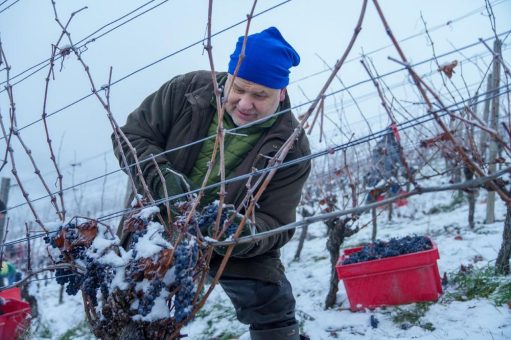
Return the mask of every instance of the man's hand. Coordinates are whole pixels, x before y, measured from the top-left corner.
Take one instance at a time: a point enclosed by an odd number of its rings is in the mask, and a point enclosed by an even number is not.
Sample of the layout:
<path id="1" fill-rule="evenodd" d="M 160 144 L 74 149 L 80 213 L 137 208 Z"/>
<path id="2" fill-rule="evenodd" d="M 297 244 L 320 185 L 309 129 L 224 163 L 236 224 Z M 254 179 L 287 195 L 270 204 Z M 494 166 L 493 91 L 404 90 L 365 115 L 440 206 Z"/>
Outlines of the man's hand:
<path id="1" fill-rule="evenodd" d="M 162 166 L 160 169 L 164 177 L 165 182 L 162 183 L 159 174 L 156 181 L 156 188 L 155 193 L 157 193 L 159 199 L 173 196 L 181 194 L 188 192 L 192 189 L 188 179 L 183 175 L 166 166 Z"/>
<path id="2" fill-rule="evenodd" d="M 227 228 L 219 240 L 225 240 L 234 235 L 244 216 L 236 212 L 232 205 L 225 205 L 222 211 L 222 216 L 217 234 L 225 225 Z M 215 237 L 215 222 L 218 209 L 218 205 L 216 202 L 204 207 L 199 225 L 202 233 L 211 237 Z M 254 243 L 243 243 L 235 245 L 231 255 L 234 256 L 240 256 L 246 254 L 254 247 Z M 240 237 L 251 235 L 253 235 L 255 231 L 255 225 L 247 218 L 241 232 Z M 215 252 L 221 255 L 225 255 L 228 247 L 226 246 L 214 247 Z"/>

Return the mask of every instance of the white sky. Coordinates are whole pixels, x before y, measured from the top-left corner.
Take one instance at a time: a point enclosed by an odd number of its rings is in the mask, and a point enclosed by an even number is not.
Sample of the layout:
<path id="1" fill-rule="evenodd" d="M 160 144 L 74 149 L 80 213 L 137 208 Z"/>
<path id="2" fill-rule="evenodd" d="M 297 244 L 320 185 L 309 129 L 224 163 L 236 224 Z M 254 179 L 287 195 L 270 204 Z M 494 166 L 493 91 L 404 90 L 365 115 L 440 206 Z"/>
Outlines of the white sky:
<path id="1" fill-rule="evenodd" d="M 97 86 L 107 83 L 109 68 L 113 67 L 113 81 L 205 38 L 208 1 L 170 1 L 89 44 L 82 57 L 90 67 Z M 314 98 L 329 75 L 327 71 L 302 81 L 293 82 L 325 69 L 322 59 L 331 65 L 340 57 L 351 37 L 360 9 L 361 1 L 319 1 L 293 0 L 253 19 L 250 32 L 257 32 L 270 26 L 276 26 L 301 55 L 302 62 L 291 74 L 290 95 L 294 105 L 306 102 L 301 90 L 310 98 Z M 93 96 L 48 118 L 53 145 L 57 150 L 67 186 L 118 168 L 111 151 L 110 128 L 104 111 Z M 493 35 L 483 0 L 421 1 L 381 1 L 380 3 L 396 38 L 402 39 L 424 30 L 421 13 L 430 28 L 442 26 L 431 32 L 437 55 Z M 55 22 L 50 0 L 22 0 L 0 14 L 0 37 L 11 68 L 11 77 L 49 57 L 52 43 L 58 38 L 60 30 Z M 112 112 L 121 126 L 130 112 L 149 94 L 173 76 L 197 69 L 209 69 L 208 57 L 199 43 L 116 84 L 111 91 Z M 100 27 L 145 3 L 146 1 L 57 1 L 60 20 L 65 22 L 71 13 L 85 6 L 89 7 L 75 16 L 69 28 L 74 41 L 80 40 Z M 59 61 L 55 66 L 55 80 L 50 84 L 47 113 L 52 113 L 90 93 L 90 86 L 83 70 L 74 57 L 67 57 L 62 66 Z M 47 67 L 14 87 L 18 126 L 23 127 L 41 117 Z M 371 1 L 369 2 L 363 28 L 350 59 L 390 44 Z M 213 19 L 213 33 L 244 20 L 252 5 L 252 1 L 226 0 L 214 2 Z M 53 170 L 42 126 L 40 122 L 21 131 L 22 136 L 32 150 L 38 165 L 44 174 Z M 216 70 L 225 70 L 237 37 L 244 33 L 245 25 L 241 24 L 215 37 L 212 42 Z M 19 146 L 14 143 L 17 167 L 33 199 L 44 193 L 34 179 L 33 170 Z M 432 57 L 431 48 L 423 35 L 402 43 L 403 49 L 413 63 Z M 511 29 L 511 1 L 493 0 L 498 33 Z M 340 73 L 345 84 L 351 84 L 368 78 L 356 59 L 344 66 Z M 371 55 L 381 74 L 398 66 L 386 56 L 397 56 L 393 48 Z M 368 117 L 381 116 L 370 121 L 373 128 L 387 124 L 377 101 L 371 100 L 361 106 Z M 443 62 L 473 56 L 485 51 L 482 44 L 446 58 Z M 468 61 L 463 71 L 468 83 L 478 82 L 479 71 Z M 107 189 L 121 205 L 123 187 L 110 180 L 116 185 Z M 8 104 L 6 93 L 0 94 L 0 111 L 7 118 Z M 281 2 L 262 0 L 257 3 L 256 13 Z M 352 90 L 355 96 L 374 93 L 374 89 L 367 85 Z M 10 207 L 24 201 L 15 187 L 11 193 Z M 360 121 L 361 117 L 354 108 L 346 108 L 347 120 Z M 436 69 L 435 63 L 429 62 L 418 68 L 420 73 L 427 73 Z M 406 76 L 402 73 L 387 80 L 391 84 L 407 80 Z M 82 162 L 73 175 L 69 164 L 74 162 Z M 1 176 L 10 176 L 10 164 L 2 170 Z M 56 174 L 45 176 L 53 187 Z M 477 62 L 483 66 L 491 59 L 487 56 Z M 332 134 L 328 143 L 342 143 Z M 359 129 L 353 125 L 352 129 L 363 135 L 364 126 Z M 147 5 L 145 10 L 163 1 L 159 0 Z M 340 89 L 340 82 L 334 82 L 332 90 Z M 6 72 L 0 73 L 0 82 L 5 81 Z M 0 11 L 14 1 L 10 0 L 0 7 Z M 413 92 L 402 91 L 403 99 Z M 5 149 L 5 141 L 1 140 L 0 147 Z M 349 101 L 345 95 L 339 99 Z"/>

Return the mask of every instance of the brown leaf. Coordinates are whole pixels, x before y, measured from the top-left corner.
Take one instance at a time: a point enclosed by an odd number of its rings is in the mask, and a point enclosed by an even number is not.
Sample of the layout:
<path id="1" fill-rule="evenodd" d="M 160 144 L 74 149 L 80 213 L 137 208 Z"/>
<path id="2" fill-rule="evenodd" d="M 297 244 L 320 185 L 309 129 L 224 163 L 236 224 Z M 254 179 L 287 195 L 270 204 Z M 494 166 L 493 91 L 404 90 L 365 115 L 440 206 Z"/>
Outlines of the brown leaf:
<path id="1" fill-rule="evenodd" d="M 454 68 L 458 65 L 458 61 L 456 60 L 454 60 L 450 63 L 444 64 L 439 67 L 438 71 L 442 72 L 450 79 L 455 72 L 454 72 Z"/>
<path id="2" fill-rule="evenodd" d="M 94 240 L 97 234 L 98 230 L 96 221 L 89 221 L 79 225 L 75 227 L 71 227 L 67 225 L 63 227 L 55 238 L 55 244 L 61 251 L 66 252 L 71 252 L 75 246 L 82 246 L 89 247 Z M 66 237 L 67 233 L 69 233 L 71 229 L 79 235 L 71 243 Z"/>
<path id="3" fill-rule="evenodd" d="M 66 227 L 65 227 L 61 229 L 58 234 L 55 238 L 54 241 L 56 246 L 61 250 L 69 250 L 70 248 L 70 243 L 65 239 Z"/>
<path id="4" fill-rule="evenodd" d="M 77 227 L 79 235 L 79 237 L 74 241 L 73 242 L 73 246 L 82 246 L 89 247 L 92 243 L 94 240 L 96 236 L 98 231 L 97 222 L 95 221 L 89 221 L 87 222 L 82 224 Z"/>
<path id="5" fill-rule="evenodd" d="M 142 230 L 145 228 L 145 224 L 143 220 L 138 217 L 130 217 L 124 221 L 123 226 L 123 231 L 126 232 L 133 232 Z"/>
<path id="6" fill-rule="evenodd" d="M 144 278 L 151 280 L 156 277 L 163 278 L 165 274 L 168 270 L 172 263 L 173 249 L 164 249 L 158 254 L 157 258 L 143 258 L 138 260 L 136 264 L 137 269 L 133 272 L 132 277 L 136 282 Z"/>

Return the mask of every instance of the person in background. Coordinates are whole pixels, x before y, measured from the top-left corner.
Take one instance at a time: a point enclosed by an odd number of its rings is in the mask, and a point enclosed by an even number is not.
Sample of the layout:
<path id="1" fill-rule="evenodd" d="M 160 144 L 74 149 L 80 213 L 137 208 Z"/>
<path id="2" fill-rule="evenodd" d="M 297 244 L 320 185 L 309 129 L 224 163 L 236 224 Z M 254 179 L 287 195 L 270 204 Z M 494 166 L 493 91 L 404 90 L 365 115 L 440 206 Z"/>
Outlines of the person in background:
<path id="1" fill-rule="evenodd" d="M 16 281 L 16 275 L 17 273 L 16 268 L 13 264 L 8 261 L 3 260 L 1 265 L 0 272 L 0 277 L 3 281 L 4 286 L 5 285 L 9 285 L 9 286 L 15 283 Z M 7 279 L 7 282 L 5 282 L 5 279 Z"/>
<path id="2" fill-rule="evenodd" d="M 223 125 L 225 129 L 239 128 L 235 134 L 226 134 L 224 143 L 226 179 L 233 178 L 251 173 L 254 168 L 262 169 L 298 126 L 298 122 L 290 110 L 291 106 L 286 87 L 289 82 L 290 68 L 299 64 L 300 56 L 274 26 L 247 37 L 245 54 L 236 77 L 234 75 L 244 39 L 240 36 L 228 64 L 228 72 L 220 72 L 215 75 L 221 90 L 226 112 L 223 118 Z M 221 285 L 233 304 L 239 321 L 250 326 L 251 339 L 300 339 L 299 328 L 295 315 L 295 301 L 290 283 L 286 278 L 280 258 L 280 249 L 293 237 L 294 229 L 251 243 L 240 244 L 235 247 L 220 280 Z M 139 160 L 148 159 L 163 152 L 215 134 L 218 126 L 218 118 L 211 71 L 196 71 L 174 77 L 145 99 L 139 107 L 128 116 L 126 123 L 121 129 L 135 149 Z M 164 187 L 170 197 L 199 187 L 207 171 L 215 140 L 209 140 L 157 157 L 157 166 L 152 161 L 140 163 L 146 183 L 155 199 L 165 198 Z M 310 161 L 302 161 L 278 170 L 259 200 L 252 220 L 248 220 L 242 235 L 267 231 L 294 222 L 302 188 L 310 172 Z M 246 180 L 226 183 L 226 205 L 239 206 L 246 194 Z M 302 132 L 284 162 L 296 160 L 310 154 L 310 148 L 306 137 Z M 211 274 L 216 272 L 225 252 L 225 248 L 217 247 L 210 263 Z M 120 149 L 112 135 L 115 153 L 122 167 L 121 149 L 130 163 L 135 163 L 125 142 Z M 218 198 L 218 188 L 206 192 L 201 202 L 203 207 Z M 208 185 L 219 182 L 219 157 L 216 158 Z M 129 233 L 120 228 L 118 233 L 125 245 L 129 239 Z M 211 227 L 201 231 L 204 236 L 212 236 Z M 164 175 L 164 181 L 160 179 L 159 171 Z M 236 213 L 231 209 L 228 214 Z"/>

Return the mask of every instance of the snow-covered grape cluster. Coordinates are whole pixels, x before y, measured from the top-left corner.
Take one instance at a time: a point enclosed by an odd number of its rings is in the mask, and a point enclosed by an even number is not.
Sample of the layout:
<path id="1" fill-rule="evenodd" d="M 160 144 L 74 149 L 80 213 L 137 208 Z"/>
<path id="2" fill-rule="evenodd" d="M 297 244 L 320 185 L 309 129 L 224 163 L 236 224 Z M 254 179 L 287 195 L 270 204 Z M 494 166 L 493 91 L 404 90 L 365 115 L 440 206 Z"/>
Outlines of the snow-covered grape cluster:
<path id="1" fill-rule="evenodd" d="M 189 241 L 187 240 L 180 243 L 177 247 L 175 253 L 174 264 L 176 280 L 176 284 L 179 288 L 176 294 L 174 302 L 175 311 L 174 315 L 177 322 L 180 322 L 186 319 L 189 315 L 192 309 L 192 302 L 196 292 L 193 276 L 193 270 L 196 264 L 198 256 L 198 248 L 197 243 L 193 239 Z"/>
<path id="2" fill-rule="evenodd" d="M 186 215 L 175 217 L 173 225 L 174 235 L 169 235 L 167 228 L 155 221 L 154 217 L 160 210 L 155 207 L 148 207 L 127 217 L 124 223 L 124 230 L 129 231 L 131 235 L 125 249 L 120 245 L 120 241 L 105 225 L 92 220 L 79 224 L 77 220 L 61 227 L 54 236 L 49 236 L 44 239 L 58 254 L 56 279 L 59 284 L 66 285 L 66 293 L 74 295 L 81 290 L 84 296 L 85 306 L 90 309 L 91 327 L 96 337 L 104 339 L 115 339 L 129 326 L 141 331 L 142 338 L 165 338 L 175 333 L 183 322 L 187 322 L 194 308 L 194 304 L 197 293 L 197 282 L 206 272 L 207 266 L 199 264 L 201 249 L 192 228 L 197 231 L 199 213 L 186 225 Z"/>
<path id="3" fill-rule="evenodd" d="M 58 248 L 58 244 L 67 245 L 75 245 L 65 247 L 65 250 L 60 254 L 56 263 L 57 265 L 69 262 L 70 259 L 82 263 L 85 258 L 84 254 L 86 249 L 84 245 L 78 244 L 80 236 L 75 223 L 68 223 L 68 224 L 59 228 L 55 236 L 47 236 L 44 238 L 45 242 L 54 248 Z M 55 272 L 56 282 L 62 285 L 66 285 L 66 293 L 70 295 L 76 295 L 81 288 L 84 278 L 83 273 L 78 273 L 68 268 L 57 268 Z"/>
<path id="4" fill-rule="evenodd" d="M 359 251 L 349 254 L 349 256 L 343 260 L 342 264 L 345 265 L 373 260 L 383 258 L 407 254 L 428 250 L 432 248 L 431 240 L 427 237 L 423 236 L 407 236 L 402 238 L 393 238 L 387 241 L 378 240 L 365 246 Z"/>

